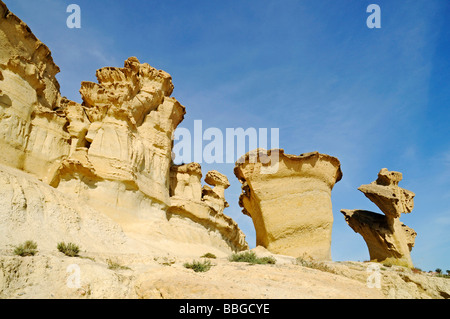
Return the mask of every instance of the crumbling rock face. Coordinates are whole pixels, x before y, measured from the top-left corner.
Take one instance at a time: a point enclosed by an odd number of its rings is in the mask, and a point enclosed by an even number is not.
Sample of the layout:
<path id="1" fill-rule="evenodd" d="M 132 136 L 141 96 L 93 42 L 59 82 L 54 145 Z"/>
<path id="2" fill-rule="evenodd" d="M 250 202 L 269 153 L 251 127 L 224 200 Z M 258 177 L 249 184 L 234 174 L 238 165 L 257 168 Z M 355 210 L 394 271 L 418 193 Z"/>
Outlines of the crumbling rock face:
<path id="1" fill-rule="evenodd" d="M 229 206 L 224 197 L 224 192 L 230 185 L 226 176 L 216 171 L 212 171 L 208 172 L 205 178 L 205 182 L 214 187 L 212 188 L 207 185 L 201 186 L 202 171 L 199 163 L 192 163 L 177 166 L 172 166 L 171 171 L 171 205 L 168 211 L 171 214 L 182 216 L 186 216 L 209 229 L 216 230 L 226 238 L 229 245 L 235 250 L 244 250 L 249 248 L 244 235 L 235 221 L 223 213 L 224 209 Z"/>
<path id="2" fill-rule="evenodd" d="M 202 188 L 200 179 L 202 175 L 200 165 L 193 163 L 185 168 L 172 165 L 172 148 L 174 131 L 183 119 L 186 112 L 184 107 L 171 95 L 174 88 L 170 75 L 132 57 L 126 60 L 123 67 L 105 67 L 96 71 L 97 82 L 82 82 L 80 91 L 83 102 L 79 104 L 60 95 L 58 83 L 55 76 L 60 70 L 53 61 L 50 50 L 36 38 L 26 24 L 9 11 L 0 0 L 0 148 L 0 163 L 30 174 L 57 190 L 82 202 L 98 212 L 107 216 L 123 228 L 126 234 L 147 242 L 168 241 L 208 245 L 225 251 L 247 249 L 245 237 L 234 221 L 222 212 L 227 205 L 224 195 L 226 177 L 210 173 L 205 181 L 215 188 Z"/>
<path id="3" fill-rule="evenodd" d="M 60 99 L 59 90 L 59 85 L 55 77 L 59 69 L 52 60 L 50 50 L 32 34 L 28 26 L 8 10 L 6 6 L 0 0 L 0 146 L 2 150 L 0 154 L 0 162 L 33 174 L 46 181 L 50 179 L 63 157 L 68 154 L 70 146 L 69 134 L 65 129 L 66 120 L 62 114 L 56 111 Z"/>
<path id="4" fill-rule="evenodd" d="M 106 67 L 97 71 L 98 84 L 84 81 L 80 90 L 84 103 L 80 105 L 69 101 L 62 105 L 63 109 L 67 109 L 68 129 L 71 135 L 71 152 L 64 162 L 73 162 L 73 158 L 86 158 L 86 166 L 79 160 L 83 170 L 87 168 L 101 180 L 114 180 L 127 184 L 129 188 L 138 189 L 153 200 L 165 206 L 169 206 L 169 195 L 168 184 L 171 161 L 171 146 L 173 133 L 185 115 L 185 108 L 174 99 L 168 96 L 172 92 L 173 87 L 170 76 L 162 71 L 158 71 L 147 64 L 140 64 L 136 58 L 128 58 L 123 68 Z M 61 174 L 57 174 L 51 183 L 56 187 L 59 185 Z"/>
<path id="5" fill-rule="evenodd" d="M 239 203 L 244 213 L 252 218 L 256 231 L 256 244 L 265 247 L 271 252 L 297 257 L 306 255 L 314 259 L 331 260 L 331 236 L 333 220 L 331 197 L 331 191 L 334 186 L 342 177 L 339 160 L 334 157 L 316 152 L 304 154 L 298 156 L 285 154 L 283 150 L 275 150 L 267 151 L 259 149 L 247 154 L 237 162 L 234 170 L 235 174 L 242 184 L 243 192 L 240 197 Z"/>
<path id="6" fill-rule="evenodd" d="M 399 218 L 402 213 L 410 213 L 414 206 L 414 193 L 398 186 L 398 184 L 402 179 L 402 174 L 399 172 L 391 172 L 384 168 L 379 172 L 377 180 L 367 185 L 363 185 L 358 188 L 368 198 L 378 206 L 384 215 L 368 211 L 358 210 L 340 210 L 344 215 L 347 222 L 354 231 L 362 235 L 368 247 L 371 260 L 382 262 L 386 260 L 413 268 L 413 265 L 410 254 L 415 242 L 416 232 L 399 221 Z"/>

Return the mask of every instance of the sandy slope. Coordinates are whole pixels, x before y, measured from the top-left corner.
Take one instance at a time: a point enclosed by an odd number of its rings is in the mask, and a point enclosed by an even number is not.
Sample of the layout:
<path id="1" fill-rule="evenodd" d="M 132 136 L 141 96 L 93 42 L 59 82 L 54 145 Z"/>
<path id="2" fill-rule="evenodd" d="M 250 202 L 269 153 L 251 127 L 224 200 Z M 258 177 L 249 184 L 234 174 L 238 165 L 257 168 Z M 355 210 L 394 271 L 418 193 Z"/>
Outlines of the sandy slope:
<path id="1" fill-rule="evenodd" d="M 3 250 L 0 257 L 0 298 L 150 298 L 155 299 L 191 298 L 195 299 L 212 298 L 228 299 L 253 298 L 271 299 L 336 298 L 450 298 L 450 279 L 432 277 L 422 274 L 415 274 L 403 267 L 381 267 L 381 288 L 368 288 L 367 279 L 370 274 L 367 270 L 372 263 L 348 262 L 330 262 L 321 265 L 322 270 L 301 266 L 291 257 L 276 255 L 277 263 L 273 265 L 252 265 L 245 263 L 230 262 L 226 257 L 211 260 L 214 266 L 208 272 L 196 273 L 182 265 L 200 257 L 184 258 L 166 255 L 154 256 L 131 255 L 95 255 L 84 252 L 80 254 L 85 258 L 69 258 L 56 251 L 39 252 L 35 257 L 16 257 L 9 251 Z M 75 272 L 73 267 L 79 267 L 80 287 L 71 287 Z M 108 269 L 108 259 L 129 269 Z M 268 254 L 257 247 L 258 254 Z"/>

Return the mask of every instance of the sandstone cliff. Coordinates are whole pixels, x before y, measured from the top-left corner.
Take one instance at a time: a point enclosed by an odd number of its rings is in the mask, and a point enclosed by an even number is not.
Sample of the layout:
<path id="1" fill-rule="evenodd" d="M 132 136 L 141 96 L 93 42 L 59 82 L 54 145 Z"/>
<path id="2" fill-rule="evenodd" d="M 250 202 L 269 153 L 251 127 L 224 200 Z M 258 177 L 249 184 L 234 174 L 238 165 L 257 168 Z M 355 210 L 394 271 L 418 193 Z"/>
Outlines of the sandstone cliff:
<path id="1" fill-rule="evenodd" d="M 0 175 L 9 182 L 1 187 L 8 195 L 0 199 L 4 217 L 1 222 L 2 236 L 1 245 L 15 244 L 23 238 L 22 234 L 46 244 L 45 237 L 62 240 L 75 229 L 80 238 L 99 238 L 85 242 L 84 248 L 108 249 L 92 243 L 101 243 L 107 234 L 86 230 L 82 211 L 90 211 L 89 220 L 96 214 L 125 242 L 138 241 L 146 246 L 161 250 L 188 251 L 183 245 L 199 245 L 225 252 L 242 250 L 248 248 L 244 235 L 235 222 L 223 213 L 226 204 L 223 184 L 203 192 L 200 179 L 202 175 L 200 165 L 193 163 L 196 172 L 181 169 L 172 164 L 173 133 L 184 117 L 186 110 L 171 94 L 174 88 L 170 75 L 132 57 L 126 60 L 123 67 L 104 67 L 96 71 L 97 82 L 82 82 L 80 91 L 83 103 L 79 104 L 61 96 L 55 76 L 59 71 L 51 56 L 50 50 L 34 36 L 28 26 L 13 14 L 0 1 L 0 143 L 1 149 L 0 164 L 18 170 L 1 169 Z M 41 200 L 49 204 L 31 212 L 30 203 Z M 73 215 L 78 221 L 75 226 L 64 225 L 61 220 Z M 20 209 L 8 209 L 15 207 L 18 197 L 22 204 Z M 16 223 L 18 213 L 28 217 Z M 72 205 L 65 205 L 65 197 L 71 197 Z M 30 186 L 37 191 L 22 191 Z M 49 227 L 54 222 L 58 223 L 57 227 Z M 43 225 L 41 219 L 47 220 Z"/>

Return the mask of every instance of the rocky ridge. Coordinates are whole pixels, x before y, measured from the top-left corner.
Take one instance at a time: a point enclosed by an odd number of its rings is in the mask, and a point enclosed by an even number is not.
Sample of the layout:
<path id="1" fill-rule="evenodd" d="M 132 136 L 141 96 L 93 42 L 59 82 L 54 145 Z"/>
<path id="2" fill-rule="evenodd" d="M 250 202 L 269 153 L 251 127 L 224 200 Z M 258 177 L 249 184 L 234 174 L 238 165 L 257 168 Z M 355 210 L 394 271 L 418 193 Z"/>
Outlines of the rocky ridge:
<path id="1" fill-rule="evenodd" d="M 201 190 L 201 166 L 192 162 L 193 170 L 176 167 L 172 161 L 173 133 L 184 117 L 186 110 L 172 95 L 174 87 L 170 75 L 132 57 L 126 60 L 123 67 L 104 67 L 96 71 L 97 82 L 82 82 L 80 92 L 84 103 L 80 104 L 61 96 L 55 75 L 59 72 L 48 48 L 35 37 L 27 25 L 7 9 L 4 3 L 0 2 L 0 145 L 2 149 L 0 160 L 2 178 L 7 181 L 2 187 L 5 196 L 0 199 L 2 217 L 0 246 L 15 244 L 27 239 L 34 239 L 42 246 L 55 245 L 47 238 L 91 238 L 83 246 L 100 251 L 107 251 L 111 248 L 108 238 L 116 236 L 123 239 L 119 249 L 130 252 L 141 246 L 150 251 L 186 251 L 187 247 L 205 246 L 226 252 L 237 251 L 248 248 L 244 235 L 235 222 L 223 212 L 227 204 L 224 197 L 224 186 L 209 175 L 219 176 L 214 172 L 207 176 L 207 181 L 215 187 Z M 104 221 L 105 225 L 96 227 L 98 231 L 86 228 L 93 220 Z M 180 185 L 187 189 L 200 188 L 195 196 L 180 191 Z M 67 217 L 72 215 L 75 221 L 65 225 Z M 101 232 L 102 228 L 108 228 L 109 232 Z M 71 201 L 78 204 L 65 205 Z"/>

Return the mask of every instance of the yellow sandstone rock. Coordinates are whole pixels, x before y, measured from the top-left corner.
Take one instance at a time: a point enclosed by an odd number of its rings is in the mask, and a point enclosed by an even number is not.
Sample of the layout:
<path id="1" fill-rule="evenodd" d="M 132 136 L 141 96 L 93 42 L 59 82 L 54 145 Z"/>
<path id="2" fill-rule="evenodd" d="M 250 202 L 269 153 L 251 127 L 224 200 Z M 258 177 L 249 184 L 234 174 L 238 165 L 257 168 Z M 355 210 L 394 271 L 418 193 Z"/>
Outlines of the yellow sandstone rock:
<path id="1" fill-rule="evenodd" d="M 61 96 L 58 82 L 55 77 L 59 70 L 52 58 L 50 50 L 34 36 L 28 26 L 8 10 L 5 4 L 0 1 L 0 148 L 0 164 L 21 171 L 21 178 L 12 177 L 18 172 L 0 170 L 0 177 L 6 180 L 18 180 L 16 188 L 13 184 L 1 185 L 5 193 L 13 195 L 0 198 L 3 217 L 0 223 L 2 246 L 10 244 L 5 237 L 15 243 L 23 239 L 20 234 L 25 234 L 43 244 L 46 238 L 63 237 L 66 229 L 58 215 L 75 215 L 67 205 L 60 205 L 61 199 L 68 196 L 97 214 L 120 229 L 117 236 L 127 236 L 126 245 L 117 250 L 124 251 L 144 246 L 165 251 L 193 253 L 197 247 L 211 247 L 210 251 L 227 253 L 248 248 L 244 235 L 235 222 L 223 213 L 226 203 L 224 196 L 225 184 L 218 182 L 216 187 L 203 198 L 201 166 L 195 163 L 188 167 L 177 167 L 172 164 L 173 133 L 184 117 L 186 110 L 172 95 L 174 87 L 170 75 L 132 57 L 126 60 L 123 67 L 104 67 L 96 71 L 97 82 L 82 82 L 80 91 L 83 102 L 79 104 Z M 40 199 L 36 192 L 25 192 L 22 197 L 25 203 L 19 211 L 27 216 L 27 223 L 14 225 L 13 209 L 15 193 L 27 185 L 38 185 L 31 188 L 44 189 L 46 184 L 54 188 L 44 200 L 54 205 L 44 205 L 33 213 L 26 203 Z M 86 237 L 85 227 L 93 215 L 81 215 L 71 238 Z M 48 224 L 57 223 L 55 227 L 42 227 L 43 233 L 33 235 L 25 229 L 37 229 L 26 224 L 40 224 L 41 215 L 49 217 Z M 99 240 L 88 240 L 84 248 L 102 249 L 98 247 L 112 232 L 90 234 Z M 207 184 L 216 180 L 208 175 Z"/>
<path id="2" fill-rule="evenodd" d="M 283 150 L 276 150 L 266 151 L 259 149 L 247 154 L 237 162 L 234 170 L 235 174 L 242 184 L 242 193 L 239 201 L 244 213 L 252 218 L 256 232 L 256 244 L 264 247 L 274 253 L 298 257 L 306 255 L 314 259 L 331 260 L 331 236 L 333 220 L 331 197 L 331 191 L 333 187 L 342 177 L 339 160 L 334 157 L 316 152 L 304 154 L 298 156 L 285 154 Z M 273 172 L 269 167 L 276 168 Z M 271 158 L 269 162 L 265 157 Z"/>
<path id="3" fill-rule="evenodd" d="M 399 172 L 391 172 L 384 168 L 379 172 L 377 180 L 367 185 L 363 185 L 358 188 L 368 198 L 378 206 L 385 215 L 363 210 L 341 210 L 344 216 L 346 221 L 352 229 L 363 237 L 368 247 L 371 261 L 394 263 L 412 268 L 413 264 L 410 254 L 415 242 L 416 232 L 402 223 L 399 218 L 402 213 L 410 213 L 414 206 L 414 193 L 398 186 L 398 184 L 402 179 L 402 174 Z"/>

